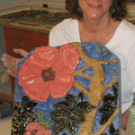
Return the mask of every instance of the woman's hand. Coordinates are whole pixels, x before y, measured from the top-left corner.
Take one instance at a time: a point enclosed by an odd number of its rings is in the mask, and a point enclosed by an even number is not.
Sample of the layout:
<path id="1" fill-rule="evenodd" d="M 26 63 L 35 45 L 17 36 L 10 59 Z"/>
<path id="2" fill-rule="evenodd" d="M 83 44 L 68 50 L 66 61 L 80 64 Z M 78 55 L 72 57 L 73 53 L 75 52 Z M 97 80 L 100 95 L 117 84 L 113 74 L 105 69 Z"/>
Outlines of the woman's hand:
<path id="1" fill-rule="evenodd" d="M 126 131 L 125 131 L 127 128 L 127 126 L 129 118 L 129 112 L 130 114 L 129 110 L 130 109 L 127 110 L 122 114 L 121 119 L 121 135 L 126 135 Z"/>
<path id="2" fill-rule="evenodd" d="M 121 128 L 124 130 L 126 130 L 129 118 L 129 112 L 130 114 L 129 110 L 130 109 L 127 110 L 122 114 L 121 119 Z"/>
<path id="3" fill-rule="evenodd" d="M 121 135 L 126 135 L 125 131 L 122 129 L 121 130 Z"/>
<path id="4" fill-rule="evenodd" d="M 2 59 L 1 57 L 1 61 L 3 61 L 3 64 L 7 67 L 7 71 L 11 76 L 15 77 L 16 76 L 17 68 L 18 63 L 22 60 L 20 59 L 18 59 L 11 56 L 7 54 L 3 54 Z M 14 49 L 13 51 L 18 54 L 19 54 L 24 57 L 29 53 L 22 49 Z"/>

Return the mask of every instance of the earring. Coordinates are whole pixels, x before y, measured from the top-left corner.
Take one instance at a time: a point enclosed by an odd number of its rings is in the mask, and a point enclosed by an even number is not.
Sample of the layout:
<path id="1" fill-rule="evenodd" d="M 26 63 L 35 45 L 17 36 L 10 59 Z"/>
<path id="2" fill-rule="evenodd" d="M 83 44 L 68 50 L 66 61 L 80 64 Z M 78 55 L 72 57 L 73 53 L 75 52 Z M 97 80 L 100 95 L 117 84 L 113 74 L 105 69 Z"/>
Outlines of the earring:
<path id="1" fill-rule="evenodd" d="M 110 8 L 111 15 L 112 14 L 114 14 L 116 10 L 115 7 L 115 1 L 113 0 L 112 4 Z"/>
<path id="2" fill-rule="evenodd" d="M 82 12 L 82 11 L 79 5 L 78 6 L 77 12 L 78 10 L 78 12 Z"/>
<path id="3" fill-rule="evenodd" d="M 111 14 L 114 14 L 116 10 L 115 9 L 114 7 L 111 7 Z"/>

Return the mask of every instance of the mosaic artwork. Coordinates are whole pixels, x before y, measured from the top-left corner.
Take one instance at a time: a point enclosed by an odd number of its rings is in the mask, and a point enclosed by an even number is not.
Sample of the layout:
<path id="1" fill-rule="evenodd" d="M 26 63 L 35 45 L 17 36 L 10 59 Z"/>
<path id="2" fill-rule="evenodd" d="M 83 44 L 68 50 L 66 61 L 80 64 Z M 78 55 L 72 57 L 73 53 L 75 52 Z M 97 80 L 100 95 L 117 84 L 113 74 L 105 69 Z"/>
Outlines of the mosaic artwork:
<path id="1" fill-rule="evenodd" d="M 54 26 L 60 22 L 67 18 L 69 18 L 69 17 L 68 13 L 53 13 L 43 10 L 36 10 L 30 9 L 32 10 L 23 10 L 19 12 L 16 12 L 0 16 L 0 21 L 5 21 L 9 23 L 17 22 L 18 23 L 23 25 L 34 26 L 38 26 L 43 25 L 44 28 L 48 29 L 48 31 L 45 31 L 48 33 L 52 28 Z"/>
<path id="2" fill-rule="evenodd" d="M 16 76 L 15 85 L 14 108 L 12 124 L 12 129 L 11 134 L 14 135 L 119 135 L 120 124 L 119 105 L 120 101 L 119 96 L 120 91 L 119 88 L 119 61 L 117 57 L 113 54 L 103 45 L 99 43 L 70 43 L 61 46 L 55 47 L 39 47 L 32 50 L 18 65 L 18 71 Z"/>

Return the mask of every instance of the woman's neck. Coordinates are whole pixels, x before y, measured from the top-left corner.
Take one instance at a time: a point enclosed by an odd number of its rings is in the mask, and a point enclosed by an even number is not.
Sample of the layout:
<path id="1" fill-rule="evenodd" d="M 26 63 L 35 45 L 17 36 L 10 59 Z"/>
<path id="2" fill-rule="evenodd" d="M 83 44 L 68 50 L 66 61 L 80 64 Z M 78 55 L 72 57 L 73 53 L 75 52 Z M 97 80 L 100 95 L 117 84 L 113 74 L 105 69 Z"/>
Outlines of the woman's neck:
<path id="1" fill-rule="evenodd" d="M 105 45 L 111 40 L 116 30 L 120 23 L 120 21 L 117 21 L 110 17 L 107 17 L 103 19 L 85 19 L 85 16 L 84 19 L 79 21 L 79 28 L 80 38 L 81 42 L 99 42 Z"/>
<path id="2" fill-rule="evenodd" d="M 81 23 L 81 27 L 83 30 L 84 31 L 88 33 L 104 33 L 108 31 L 109 29 L 109 28 L 114 20 L 114 18 L 113 20 L 110 16 L 108 17 L 100 18 L 96 19 L 92 19 L 84 16 L 83 20 L 79 22 Z"/>

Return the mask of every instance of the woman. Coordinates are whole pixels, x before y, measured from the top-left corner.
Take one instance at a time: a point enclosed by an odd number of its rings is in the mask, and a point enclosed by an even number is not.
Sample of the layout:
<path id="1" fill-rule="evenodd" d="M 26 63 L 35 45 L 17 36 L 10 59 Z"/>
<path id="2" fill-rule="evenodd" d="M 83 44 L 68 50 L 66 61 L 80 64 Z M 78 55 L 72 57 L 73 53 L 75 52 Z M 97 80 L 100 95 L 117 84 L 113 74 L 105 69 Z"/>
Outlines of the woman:
<path id="1" fill-rule="evenodd" d="M 134 85 L 135 77 L 135 73 L 133 72 L 135 69 L 135 63 L 134 59 L 135 55 L 135 26 L 123 19 L 126 15 L 126 0 L 66 0 L 67 9 L 72 17 L 63 21 L 52 29 L 50 33 L 49 40 L 49 45 L 52 46 L 62 45 L 71 42 L 99 42 L 106 46 L 109 50 L 115 54 L 120 58 L 121 63 L 122 83 L 121 81 L 122 87 L 121 86 L 122 92 L 122 134 L 124 134 L 124 130 L 126 130 L 127 123 L 129 114 L 128 108 L 132 105 L 133 99 L 133 92 L 135 88 L 135 83 Z M 7 71 L 14 77 L 16 73 L 16 66 L 20 60 L 14 58 L 7 55 L 4 55 L 2 59 L 5 60 L 4 65 L 8 67 Z M 24 56 L 28 53 L 23 50 L 19 49 L 14 51 Z"/>

